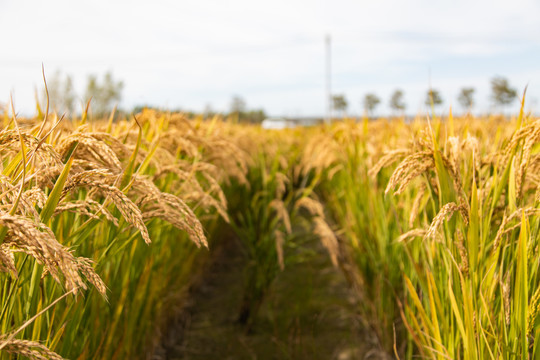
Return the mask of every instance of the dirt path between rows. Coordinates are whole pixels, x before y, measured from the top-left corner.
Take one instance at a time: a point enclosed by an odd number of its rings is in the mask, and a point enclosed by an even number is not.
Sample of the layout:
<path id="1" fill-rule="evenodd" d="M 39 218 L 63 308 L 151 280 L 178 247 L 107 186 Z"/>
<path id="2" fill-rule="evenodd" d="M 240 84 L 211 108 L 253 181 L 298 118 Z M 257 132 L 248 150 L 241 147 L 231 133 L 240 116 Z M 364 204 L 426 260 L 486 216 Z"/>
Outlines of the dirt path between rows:
<path id="1" fill-rule="evenodd" d="M 355 298 L 340 270 L 333 267 L 323 249 L 315 244 L 313 250 L 317 253 L 307 261 L 287 268 L 280 273 L 264 303 L 251 332 L 247 335 L 236 321 L 241 302 L 244 271 L 247 261 L 238 242 L 230 239 L 211 252 L 211 259 L 190 291 L 188 304 L 164 337 L 164 358 L 197 360 L 208 359 L 255 359 L 259 360 L 282 359 L 335 359 L 339 360 L 358 359 L 379 359 L 381 354 L 377 349 L 376 340 L 362 324 L 356 312 Z"/>

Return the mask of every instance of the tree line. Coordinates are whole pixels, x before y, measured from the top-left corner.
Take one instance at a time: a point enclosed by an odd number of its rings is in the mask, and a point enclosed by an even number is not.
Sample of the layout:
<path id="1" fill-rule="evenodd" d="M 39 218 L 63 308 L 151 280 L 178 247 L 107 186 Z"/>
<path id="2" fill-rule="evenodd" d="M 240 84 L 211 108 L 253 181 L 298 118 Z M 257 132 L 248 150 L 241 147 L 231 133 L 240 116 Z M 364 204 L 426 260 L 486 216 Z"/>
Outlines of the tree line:
<path id="1" fill-rule="evenodd" d="M 95 117 L 101 117 L 111 112 L 113 107 L 119 103 L 121 99 L 124 86 L 124 82 L 115 79 L 112 72 L 108 71 L 104 75 L 100 77 L 94 74 L 88 75 L 84 94 L 82 99 L 77 96 L 74 86 L 72 76 L 67 74 L 62 74 L 58 69 L 47 81 L 47 89 L 42 89 L 42 103 L 45 103 L 48 97 L 50 108 L 57 112 L 66 112 L 70 114 L 74 114 L 78 112 L 77 105 L 85 106 L 90 101 L 90 109 Z M 246 102 L 242 97 L 236 95 L 232 97 L 229 112 L 223 115 L 232 117 L 239 122 L 261 123 L 267 116 L 263 109 L 249 109 Z M 156 108 L 151 105 L 137 105 L 133 107 L 132 112 L 136 113 L 140 112 L 143 108 Z M 209 117 L 217 114 L 208 104 L 203 112 L 205 116 Z M 167 109 L 173 111 L 179 111 L 195 116 L 195 112 L 178 109 Z"/>
<path id="2" fill-rule="evenodd" d="M 121 100 L 122 92 L 124 85 L 123 81 L 115 80 L 111 71 L 107 71 L 101 78 L 94 74 L 88 75 L 83 99 L 85 104 L 89 101 L 92 103 L 90 108 L 94 115 L 101 116 L 111 111 L 113 107 Z M 48 97 L 50 108 L 58 112 L 67 112 L 74 115 L 78 110 L 76 105 L 80 105 L 78 99 L 73 83 L 72 75 L 62 74 L 58 69 L 47 82 L 47 89 L 43 89 L 42 94 L 42 102 L 45 102 Z"/>
<path id="3" fill-rule="evenodd" d="M 100 77 L 93 74 L 88 76 L 83 99 L 83 106 L 91 100 L 91 110 L 95 117 L 99 117 L 109 113 L 112 109 L 121 99 L 124 82 L 115 79 L 110 71 Z M 60 71 L 56 71 L 47 83 L 49 101 L 52 109 L 58 112 L 68 112 L 72 114 L 76 112 L 77 97 L 74 89 L 72 77 L 68 75 L 62 75 Z M 248 109 L 245 100 L 239 96 L 234 96 L 230 104 L 230 109 L 226 116 L 231 116 L 241 122 L 247 122 L 258 123 L 268 117 L 263 109 Z M 507 79 L 498 76 L 491 79 L 491 100 L 494 105 L 499 106 L 503 111 L 505 106 L 510 105 L 517 97 L 517 90 L 511 87 Z M 388 105 L 392 110 L 394 115 L 404 115 L 407 105 L 404 99 L 404 90 L 396 89 L 391 95 L 388 101 Z M 470 113 L 475 105 L 475 89 L 471 87 L 463 87 L 459 93 L 457 99 L 463 110 Z M 375 110 L 381 103 L 381 98 L 374 93 L 366 93 L 361 102 L 365 116 L 372 116 Z M 346 113 L 349 104 L 344 94 L 336 94 L 331 97 L 331 108 L 342 116 Z M 433 109 L 443 104 L 443 98 L 437 89 L 431 88 L 426 91 L 425 104 Z M 204 111 L 205 116 L 210 116 L 217 114 L 208 105 Z M 137 112 L 144 108 L 153 106 L 135 106 L 132 111 Z M 45 101 L 45 90 L 41 101 Z"/>
<path id="4" fill-rule="evenodd" d="M 517 90 L 511 87 L 507 79 L 498 76 L 491 79 L 491 100 L 494 105 L 499 106 L 502 110 L 506 106 L 511 104 L 517 97 Z M 471 112 L 475 104 L 475 89 L 472 87 L 463 87 L 459 93 L 457 99 L 463 110 L 467 112 Z M 396 89 L 390 96 L 388 104 L 395 115 L 403 115 L 407 107 L 404 98 L 404 92 L 400 89 Z M 366 116 L 371 116 L 381 101 L 380 97 L 373 93 L 368 93 L 363 98 L 361 102 L 364 112 Z M 443 103 L 443 99 L 440 93 L 437 89 L 429 88 L 426 93 L 425 104 L 429 107 L 435 108 Z M 332 109 L 344 115 L 346 111 L 349 103 L 343 94 L 337 94 L 332 96 L 331 101 Z"/>

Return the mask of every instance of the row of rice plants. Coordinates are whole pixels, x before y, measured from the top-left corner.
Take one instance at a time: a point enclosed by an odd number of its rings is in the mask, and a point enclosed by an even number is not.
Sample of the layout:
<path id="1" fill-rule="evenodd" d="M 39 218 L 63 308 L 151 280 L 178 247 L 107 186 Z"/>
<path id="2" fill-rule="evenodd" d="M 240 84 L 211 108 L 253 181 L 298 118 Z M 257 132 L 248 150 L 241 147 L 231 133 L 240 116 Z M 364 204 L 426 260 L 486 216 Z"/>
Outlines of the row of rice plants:
<path id="1" fill-rule="evenodd" d="M 226 202 L 218 182 L 230 176 L 242 176 L 244 166 L 233 158 L 235 148 L 207 127 L 187 122 L 180 116 L 145 112 L 132 121 L 104 122 L 89 124 L 84 113 L 82 120 L 69 122 L 50 116 L 25 122 L 24 129 L 14 115 L 10 116 L 6 112 L 0 138 L 2 168 L 0 206 L 1 265 L 0 315 L 2 358 L 9 358 L 14 354 L 38 358 L 136 358 L 152 347 L 148 340 L 161 325 L 162 314 L 170 304 L 169 294 L 174 293 L 189 282 L 197 256 L 196 247 L 209 245 L 198 217 L 205 216 L 207 225 L 219 214 L 226 217 Z"/>
<path id="2" fill-rule="evenodd" d="M 322 194 L 335 220 L 343 229 L 340 244 L 348 256 L 343 266 L 363 301 L 362 314 L 379 336 L 381 350 L 409 359 L 417 354 L 433 359 L 522 358 L 538 354 L 538 326 L 537 317 L 540 288 L 537 272 L 540 257 L 536 256 L 539 239 L 539 211 L 540 122 L 523 114 L 523 106 L 519 116 L 512 123 L 502 119 L 453 119 L 451 113 L 447 121 L 416 121 L 410 124 L 400 122 L 342 123 L 327 129 L 314 139 L 308 152 L 311 162 L 326 172 Z"/>
<path id="3" fill-rule="evenodd" d="M 410 128 L 401 122 L 387 124 L 383 122 L 358 124 L 352 121 L 335 125 L 312 140 L 306 152 L 310 156 L 304 161 L 315 165 L 325 174 L 321 191 L 322 196 L 336 224 L 341 228 L 340 240 L 343 256 L 341 267 L 359 296 L 360 317 L 378 338 L 381 351 L 391 351 L 394 341 L 394 330 L 401 336 L 404 332 L 399 323 L 399 310 L 395 299 L 401 296 L 401 284 L 402 274 L 410 265 L 403 251 L 395 244 L 395 240 L 402 232 L 401 223 L 408 217 L 405 209 L 401 208 L 393 198 L 384 196 L 384 183 L 390 175 L 386 169 L 382 170 L 377 178 L 372 176 L 369 171 L 374 165 L 373 159 L 386 150 L 392 149 L 393 154 L 402 150 L 397 146 L 410 132 Z"/>
<path id="4" fill-rule="evenodd" d="M 536 251 L 539 240 L 539 185 L 537 177 L 540 160 L 540 121 L 523 116 L 523 108 L 515 123 L 503 125 L 516 128 L 512 134 L 497 141 L 488 136 L 478 138 L 469 133 L 448 134 L 445 143 L 440 143 L 433 129 L 428 138 L 408 155 L 394 172 L 387 189 L 406 186 L 407 173 L 419 165 L 407 160 L 425 153 L 421 161 L 425 170 L 414 173 L 423 180 L 410 185 L 425 188 L 426 207 L 415 209 L 421 221 L 401 237 L 406 248 L 418 250 L 418 257 L 410 259 L 415 263 L 414 272 L 403 274 L 408 296 L 403 309 L 403 318 L 420 352 L 430 358 L 477 359 L 506 359 L 536 357 L 540 355 L 538 348 L 538 328 L 536 321 L 540 285 L 537 272 L 540 259 Z"/>
<path id="5" fill-rule="evenodd" d="M 310 251 L 305 244 L 314 238 L 318 238 L 327 250 L 334 264 L 337 265 L 338 251 L 337 239 L 327 223 L 323 208 L 314 191 L 319 183 L 320 176 L 308 168 L 302 167 L 300 160 L 302 153 L 302 133 L 288 132 L 267 132 L 255 127 L 246 126 L 235 129 L 242 140 L 240 147 L 250 156 L 246 182 L 233 181 L 223 189 L 230 199 L 229 208 L 231 224 L 248 259 L 248 264 L 245 271 L 243 301 L 238 316 L 239 322 L 244 325 L 246 332 L 251 329 L 263 302 L 272 289 L 272 285 L 281 271 L 287 271 L 287 266 L 310 259 Z"/>

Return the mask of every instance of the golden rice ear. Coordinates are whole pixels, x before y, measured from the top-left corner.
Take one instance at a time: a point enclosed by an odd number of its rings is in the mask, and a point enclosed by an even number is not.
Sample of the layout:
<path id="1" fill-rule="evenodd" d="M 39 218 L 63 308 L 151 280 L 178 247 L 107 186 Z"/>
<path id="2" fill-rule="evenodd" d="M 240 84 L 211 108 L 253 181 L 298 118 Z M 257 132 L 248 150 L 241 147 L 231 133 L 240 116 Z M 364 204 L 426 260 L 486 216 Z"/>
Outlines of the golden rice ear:
<path id="1" fill-rule="evenodd" d="M 268 208 L 273 210 L 276 211 L 276 215 L 279 220 L 281 220 L 285 228 L 286 232 L 290 235 L 292 232 L 291 222 L 290 220 L 289 213 L 283 201 L 279 199 L 274 199 L 268 204 Z"/>
<path id="2" fill-rule="evenodd" d="M 399 236 L 396 241 L 399 242 L 405 242 L 415 237 L 419 237 L 423 238 L 427 235 L 427 230 L 423 229 L 413 229 Z"/>
<path id="3" fill-rule="evenodd" d="M 385 194 L 388 194 L 392 189 L 398 188 L 394 192 L 395 195 L 402 193 L 411 181 L 421 174 L 428 170 L 433 169 L 435 165 L 432 151 L 422 151 L 408 156 L 400 163 L 393 173 L 385 190 Z"/>
<path id="4" fill-rule="evenodd" d="M 324 208 L 322 203 L 310 197 L 306 196 L 298 200 L 295 204 L 295 210 L 302 209 L 302 208 L 307 210 L 312 216 L 316 216 L 324 218 Z"/>
<path id="5" fill-rule="evenodd" d="M 527 207 L 525 208 L 519 208 L 509 215 L 503 212 L 503 217 L 495 237 L 493 241 L 493 252 L 497 251 L 501 245 L 501 241 L 504 235 L 508 234 L 516 229 L 521 226 L 521 223 L 514 224 L 513 226 L 508 227 L 509 224 L 514 221 L 519 220 L 523 217 L 527 218 L 531 216 L 540 216 L 540 209 L 533 207 Z"/>
<path id="6" fill-rule="evenodd" d="M 140 197 L 137 203 L 142 210 L 142 216 L 144 220 L 155 218 L 160 218 L 170 223 L 177 228 L 186 232 L 191 240 L 199 247 L 202 245 L 208 249 L 208 242 L 201 223 L 192 210 L 181 198 L 172 194 L 161 192 L 152 182 L 142 178 L 137 175 L 134 180 L 132 190 L 144 195 Z"/>
<path id="7" fill-rule="evenodd" d="M 7 235 L 3 245 L 9 248 L 13 252 L 23 252 L 35 258 L 37 262 L 43 265 L 45 270 L 59 283 L 63 283 L 68 291 L 75 291 L 80 288 L 86 289 L 86 286 L 81 277 L 80 272 L 89 276 L 88 280 L 95 285 L 98 290 L 104 294 L 104 284 L 102 287 L 102 282 L 98 282 L 99 277 L 92 269 L 82 265 L 76 257 L 56 240 L 51 230 L 43 224 L 37 224 L 25 218 L 18 216 L 13 216 L 5 213 L 0 215 L 0 225 L 7 229 Z M 63 282 L 61 279 L 62 274 Z"/>
<path id="8" fill-rule="evenodd" d="M 537 317 L 540 312 L 540 286 L 535 292 L 532 297 L 530 302 L 528 318 L 527 321 L 528 325 L 527 332 L 527 336 L 531 336 L 534 329 L 535 323 Z"/>
<path id="9" fill-rule="evenodd" d="M 461 259 L 461 263 L 459 264 L 461 273 L 465 276 L 468 276 L 469 272 L 469 260 L 468 253 L 466 247 L 465 240 L 461 231 L 458 229 L 456 232 L 457 240 L 455 244 L 457 248 Z"/>
<path id="10" fill-rule="evenodd" d="M 326 249 L 329 255 L 333 265 L 336 267 L 338 266 L 339 252 L 339 244 L 335 234 L 326 221 L 323 217 L 317 216 L 314 220 L 315 227 L 314 230 L 314 234 L 320 238 L 322 244 Z"/>
<path id="11" fill-rule="evenodd" d="M 342 150 L 339 143 L 333 138 L 327 134 L 321 134 L 315 137 L 305 145 L 301 160 L 302 175 L 307 175 L 311 170 L 315 170 L 317 172 L 321 172 L 326 169 L 328 169 L 334 165 L 339 163 L 339 157 Z"/>
<path id="12" fill-rule="evenodd" d="M 62 164 L 60 156 L 51 145 L 43 142 L 33 135 L 22 132 L 20 138 L 16 130 L 11 130 L 5 129 L 0 132 L 0 152 L 5 155 L 20 150 L 20 140 L 22 139 L 26 148 L 30 150 L 29 158 L 35 159 L 37 167 L 48 166 L 53 166 Z M 8 174 L 9 171 L 4 170 L 4 174 Z"/>
<path id="13" fill-rule="evenodd" d="M 152 243 L 140 209 L 118 188 L 109 184 L 116 179 L 108 170 L 100 169 L 81 172 L 70 177 L 63 190 L 61 198 L 65 198 L 69 192 L 80 187 L 87 187 L 93 190 L 98 191 L 110 199 L 115 205 L 128 224 L 138 229 L 144 240 L 147 244 Z"/>
<path id="14" fill-rule="evenodd" d="M 197 162 L 193 164 L 182 162 L 181 163 L 164 167 L 157 173 L 153 177 L 154 181 L 170 173 L 175 174 L 178 178 L 178 193 L 181 193 L 184 201 L 188 203 L 195 203 L 199 207 L 208 211 L 213 207 L 225 221 L 229 223 L 229 218 L 227 212 L 227 200 L 219 182 L 215 179 L 216 167 L 210 164 Z M 140 186 L 134 185 L 140 195 L 144 196 L 146 192 L 145 186 Z M 204 180 L 198 179 L 197 175 L 202 175 Z M 141 177 L 137 177 L 135 182 L 140 181 Z M 206 181 L 205 188 L 201 185 Z M 185 169 L 181 168 L 185 166 Z"/>
<path id="15" fill-rule="evenodd" d="M 530 129 L 525 137 L 523 141 L 523 145 L 521 151 L 521 161 L 516 170 L 516 184 L 518 199 L 521 199 L 523 192 L 523 183 L 525 174 L 530 163 L 531 157 L 531 152 L 534 145 L 540 141 L 540 120 L 538 120 L 533 123 L 525 127 Z"/>
<path id="16" fill-rule="evenodd" d="M 427 187 L 424 182 L 420 187 L 416 196 L 413 202 L 412 209 L 411 207 L 409 218 L 409 228 L 412 228 L 417 217 L 420 209 L 421 204 L 426 194 Z"/>
<path id="17" fill-rule="evenodd" d="M 4 244 L 3 244 L 1 245 L 0 246 L 0 271 L 10 273 L 13 277 L 17 278 L 18 276 L 18 272 L 15 266 L 14 258 L 13 253 L 9 247 Z"/>
<path id="18" fill-rule="evenodd" d="M 105 168 L 116 174 L 121 173 L 123 168 L 121 163 L 117 155 L 108 144 L 103 141 L 97 139 L 83 126 L 74 133 L 65 137 L 57 147 L 58 153 L 62 156 L 66 156 L 72 148 L 74 144 L 78 144 L 78 148 L 76 154 L 76 159 L 82 159 L 95 164 L 94 168 Z"/>
<path id="19" fill-rule="evenodd" d="M 276 251 L 278 259 L 278 263 L 280 268 L 280 270 L 284 270 L 285 265 L 284 262 L 284 252 L 283 248 L 285 239 L 285 235 L 280 231 L 276 229 L 274 232 L 275 242 Z"/>
<path id="20" fill-rule="evenodd" d="M 375 177 L 381 170 L 381 169 L 390 165 L 398 160 L 401 156 L 409 154 L 412 152 L 408 149 L 398 149 L 386 152 L 383 157 L 381 157 L 377 163 L 367 172 L 370 177 Z"/>
<path id="21" fill-rule="evenodd" d="M 438 213 L 433 219 L 423 239 L 434 238 L 436 233 L 438 229 L 442 224 L 446 218 L 447 215 L 453 215 L 453 213 L 460 210 L 460 206 L 454 203 L 448 203 L 441 208 Z"/>
<path id="22" fill-rule="evenodd" d="M 52 351 L 42 344 L 38 342 L 12 338 L 14 339 L 7 338 L 4 334 L 0 338 L 0 343 L 1 351 L 12 354 L 18 356 L 22 356 L 30 359 L 43 360 L 64 360 L 64 358 Z"/>
<path id="23" fill-rule="evenodd" d="M 101 294 L 107 299 L 106 293 L 107 289 L 106 285 L 96 272 L 92 266 L 94 262 L 90 259 L 82 257 L 76 258 L 79 272 L 83 274 L 86 278 L 98 291 Z"/>
<path id="24" fill-rule="evenodd" d="M 446 153 L 450 170 L 454 173 L 458 173 L 459 163 L 459 156 L 461 152 L 461 146 L 459 137 L 452 136 L 447 138 L 446 145 L 445 144 Z"/>
<path id="25" fill-rule="evenodd" d="M 89 134 L 95 139 L 106 144 L 116 155 L 119 160 L 130 158 L 129 157 L 132 152 L 132 149 L 130 148 L 130 144 L 126 144 L 122 143 L 119 139 L 111 134 L 106 132 L 97 131 L 93 131 Z"/>
<path id="26" fill-rule="evenodd" d="M 280 199 L 282 199 L 287 190 L 287 186 L 290 182 L 290 179 L 285 174 L 281 172 L 277 172 L 275 175 L 274 181 L 276 182 L 276 189 L 275 198 Z M 282 168 L 286 168 L 286 165 L 285 167 Z"/>

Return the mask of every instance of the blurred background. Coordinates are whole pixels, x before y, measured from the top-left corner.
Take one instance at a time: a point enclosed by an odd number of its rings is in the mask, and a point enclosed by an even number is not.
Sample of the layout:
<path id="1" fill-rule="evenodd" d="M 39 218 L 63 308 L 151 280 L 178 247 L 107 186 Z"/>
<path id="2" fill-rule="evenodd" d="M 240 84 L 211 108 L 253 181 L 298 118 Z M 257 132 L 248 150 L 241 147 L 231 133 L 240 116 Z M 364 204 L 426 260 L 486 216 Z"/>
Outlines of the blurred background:
<path id="1" fill-rule="evenodd" d="M 35 112 L 35 97 L 43 98 L 42 63 L 45 71 L 54 107 L 58 112 L 78 113 L 91 96 L 94 113 L 109 111 L 117 102 L 124 111 L 133 111 L 146 106 L 210 114 L 236 111 L 250 113 L 255 122 L 270 116 L 295 117 L 326 117 L 330 106 L 335 116 L 373 116 L 414 115 L 429 110 L 427 99 L 430 88 L 436 111 L 445 114 L 451 106 L 455 113 L 471 112 L 475 114 L 517 112 L 519 98 L 528 84 L 526 110 L 538 112 L 540 95 L 540 3 L 532 0 L 499 1 L 459 0 L 455 1 L 399 0 L 367 1 L 324 0 L 224 1 L 109 1 L 78 2 L 63 0 L 37 1 L 0 0 L 0 30 L 3 35 L 0 60 L 0 102 L 7 103 L 12 94 L 16 110 L 24 116 Z"/>

